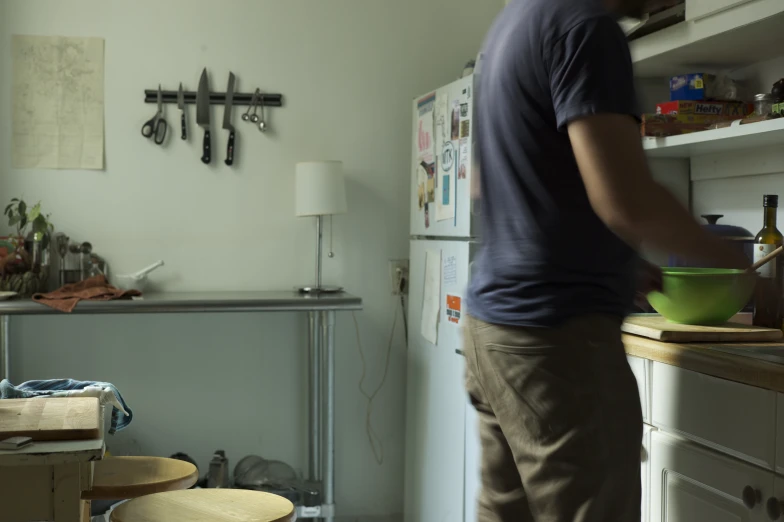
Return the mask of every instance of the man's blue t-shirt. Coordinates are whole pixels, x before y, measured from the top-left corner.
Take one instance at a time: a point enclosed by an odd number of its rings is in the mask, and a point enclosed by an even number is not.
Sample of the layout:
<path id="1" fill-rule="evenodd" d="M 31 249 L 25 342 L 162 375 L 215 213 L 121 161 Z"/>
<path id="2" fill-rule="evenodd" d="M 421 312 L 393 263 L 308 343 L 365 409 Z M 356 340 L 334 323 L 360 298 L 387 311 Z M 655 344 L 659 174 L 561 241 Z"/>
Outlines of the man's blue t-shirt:
<path id="1" fill-rule="evenodd" d="M 638 117 L 633 78 L 633 65 L 624 33 L 599 0 L 512 0 L 493 26 L 484 47 L 477 97 L 477 111 L 482 247 L 473 271 L 468 298 L 468 312 L 489 323 L 518 326 L 556 326 L 574 316 L 598 313 L 625 316 L 631 308 L 634 292 L 635 252 L 606 227 L 591 208 L 566 130 L 569 122 L 595 113 L 618 113 Z"/>

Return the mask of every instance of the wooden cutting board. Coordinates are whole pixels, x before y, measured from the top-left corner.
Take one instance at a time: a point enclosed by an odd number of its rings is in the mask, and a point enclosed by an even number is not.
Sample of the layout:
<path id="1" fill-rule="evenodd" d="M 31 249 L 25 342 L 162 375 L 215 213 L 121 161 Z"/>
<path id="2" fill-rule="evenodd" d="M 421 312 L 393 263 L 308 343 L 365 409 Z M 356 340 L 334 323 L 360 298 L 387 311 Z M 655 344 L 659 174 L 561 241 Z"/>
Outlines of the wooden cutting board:
<path id="1" fill-rule="evenodd" d="M 708 326 L 682 325 L 669 322 L 659 315 L 628 316 L 622 327 L 623 332 L 664 342 L 682 343 L 699 342 L 768 342 L 780 340 L 784 335 L 781 330 L 764 328 L 734 323 L 727 323 L 721 326 Z"/>
<path id="2" fill-rule="evenodd" d="M 0 399 L 0 440 L 16 436 L 29 436 L 35 441 L 52 441 L 98 439 L 101 435 L 100 424 L 100 406 L 98 398 L 36 398 L 32 399 Z"/>

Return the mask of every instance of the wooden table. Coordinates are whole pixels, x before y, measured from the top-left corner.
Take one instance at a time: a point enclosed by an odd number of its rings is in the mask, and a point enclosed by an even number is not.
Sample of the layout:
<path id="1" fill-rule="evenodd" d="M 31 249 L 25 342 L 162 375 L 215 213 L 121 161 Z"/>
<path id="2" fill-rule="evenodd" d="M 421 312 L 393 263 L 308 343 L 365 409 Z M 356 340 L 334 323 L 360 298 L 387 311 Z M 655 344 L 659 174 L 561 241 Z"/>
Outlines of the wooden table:
<path id="1" fill-rule="evenodd" d="M 82 492 L 91 489 L 93 476 L 93 462 L 102 458 L 105 450 L 102 436 L 99 431 L 96 438 L 84 440 L 62 440 L 38 441 L 18 450 L 0 450 L 0 522 L 32 522 L 36 521 L 77 522 L 82 521 L 81 504 Z M 78 424 L 101 425 L 101 409 L 97 399 L 51 398 L 9 399 L 0 401 L 0 405 L 6 413 L 3 425 L 7 426 L 10 422 L 8 415 L 16 416 L 23 427 L 38 426 L 46 430 L 45 438 L 52 438 L 53 425 L 61 426 L 72 434 L 74 422 Z M 61 415 L 63 404 L 75 402 L 90 406 L 74 408 L 79 418 L 72 422 L 59 416 L 50 421 L 45 418 L 47 410 Z M 35 401 L 36 408 L 14 408 L 15 404 L 29 403 Z M 95 419 L 86 419 L 87 414 L 94 415 Z"/>

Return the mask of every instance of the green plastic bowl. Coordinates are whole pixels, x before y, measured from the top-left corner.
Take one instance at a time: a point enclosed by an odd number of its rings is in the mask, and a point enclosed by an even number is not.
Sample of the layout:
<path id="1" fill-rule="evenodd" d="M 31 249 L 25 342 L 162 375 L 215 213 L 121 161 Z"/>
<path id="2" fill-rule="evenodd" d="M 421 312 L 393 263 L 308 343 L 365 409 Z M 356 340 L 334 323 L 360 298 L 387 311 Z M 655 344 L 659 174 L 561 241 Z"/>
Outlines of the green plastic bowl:
<path id="1" fill-rule="evenodd" d="M 654 309 L 663 316 L 674 323 L 698 325 L 718 325 L 726 322 L 741 310 L 749 301 L 753 293 L 756 281 L 756 274 L 750 274 L 743 270 L 729 269 L 684 268 L 662 268 L 662 292 L 653 292 L 648 295 L 649 302 Z"/>

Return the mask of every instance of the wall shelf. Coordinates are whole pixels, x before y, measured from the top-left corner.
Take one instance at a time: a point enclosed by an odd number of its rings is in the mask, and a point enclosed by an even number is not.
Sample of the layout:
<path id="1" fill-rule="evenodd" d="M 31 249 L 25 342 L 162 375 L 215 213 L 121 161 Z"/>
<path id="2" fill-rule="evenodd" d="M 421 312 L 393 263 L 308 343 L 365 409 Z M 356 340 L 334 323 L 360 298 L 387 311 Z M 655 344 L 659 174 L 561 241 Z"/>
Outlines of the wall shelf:
<path id="1" fill-rule="evenodd" d="M 749 3 L 699 19 L 680 23 L 630 42 L 630 48 L 635 68 L 635 75 L 639 77 L 667 77 L 687 73 L 702 72 L 706 69 L 719 69 L 746 66 L 780 56 L 784 47 L 784 2 L 780 0 L 756 0 Z"/>
<path id="2" fill-rule="evenodd" d="M 643 146 L 649 158 L 690 158 L 699 156 L 751 149 L 768 146 L 784 144 L 784 118 L 720 129 L 710 130 L 677 136 L 662 138 L 643 138 Z"/>

